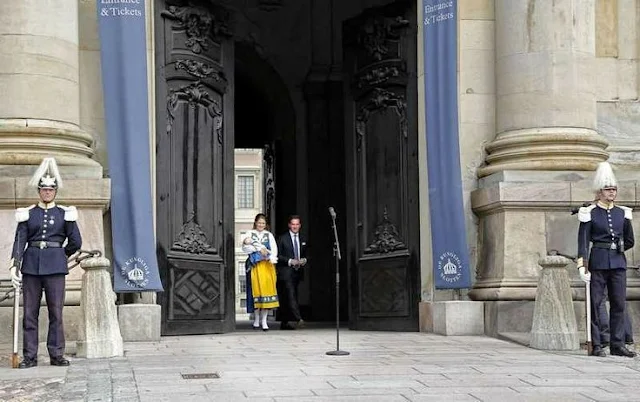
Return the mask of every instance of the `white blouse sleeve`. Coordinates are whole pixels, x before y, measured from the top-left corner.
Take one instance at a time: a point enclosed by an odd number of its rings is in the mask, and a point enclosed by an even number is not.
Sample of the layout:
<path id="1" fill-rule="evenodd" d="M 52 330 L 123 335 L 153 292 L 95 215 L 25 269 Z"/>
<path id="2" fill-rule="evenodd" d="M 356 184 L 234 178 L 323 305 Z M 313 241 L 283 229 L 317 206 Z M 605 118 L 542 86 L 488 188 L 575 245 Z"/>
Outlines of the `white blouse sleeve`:
<path id="1" fill-rule="evenodd" d="M 269 234 L 270 250 L 270 254 L 269 258 L 271 263 L 276 264 L 278 261 L 278 248 L 277 243 L 274 237 L 270 232 Z"/>
<path id="2" fill-rule="evenodd" d="M 242 238 L 241 243 L 241 247 L 243 252 L 250 254 L 251 253 L 259 251 L 255 245 L 251 244 L 245 244 L 244 242 L 247 238 L 251 238 L 251 236 L 252 232 L 250 231 L 248 232 L 247 232 L 246 236 Z"/>

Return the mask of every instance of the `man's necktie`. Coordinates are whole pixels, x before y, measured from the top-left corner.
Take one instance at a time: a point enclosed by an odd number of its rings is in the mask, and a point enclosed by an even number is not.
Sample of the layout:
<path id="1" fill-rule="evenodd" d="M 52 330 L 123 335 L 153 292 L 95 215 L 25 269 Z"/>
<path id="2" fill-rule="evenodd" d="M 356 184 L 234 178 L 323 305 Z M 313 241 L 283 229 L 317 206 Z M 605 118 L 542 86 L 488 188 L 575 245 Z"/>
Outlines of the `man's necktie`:
<path id="1" fill-rule="evenodd" d="M 294 251 L 294 257 L 295 259 L 299 259 L 299 249 L 298 238 L 298 234 L 294 234 L 294 245 L 293 243 Z"/>

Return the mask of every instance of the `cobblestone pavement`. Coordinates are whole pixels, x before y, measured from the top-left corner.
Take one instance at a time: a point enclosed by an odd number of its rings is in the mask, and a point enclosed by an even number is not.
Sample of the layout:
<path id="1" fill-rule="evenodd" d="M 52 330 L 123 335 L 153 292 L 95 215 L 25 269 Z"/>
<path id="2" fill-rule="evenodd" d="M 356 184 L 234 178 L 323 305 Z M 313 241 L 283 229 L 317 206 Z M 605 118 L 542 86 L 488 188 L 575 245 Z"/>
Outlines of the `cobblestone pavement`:
<path id="1" fill-rule="evenodd" d="M 26 370 L 9 369 L 9 347 L 0 345 L 0 401 L 111 401 L 115 402 L 210 401 L 333 401 L 596 401 L 640 401 L 640 358 L 632 359 L 619 357 L 591 358 L 584 355 L 584 351 L 556 353 L 540 351 L 488 337 L 448 337 L 419 333 L 394 333 L 341 331 L 341 349 L 351 352 L 349 356 L 327 356 L 326 352 L 335 349 L 335 332 L 327 329 L 310 329 L 298 331 L 242 331 L 221 335 L 165 337 L 159 342 L 125 343 L 125 357 L 106 359 L 83 359 L 71 357 L 71 367 L 49 367 L 47 356 L 40 356 L 40 366 Z"/>

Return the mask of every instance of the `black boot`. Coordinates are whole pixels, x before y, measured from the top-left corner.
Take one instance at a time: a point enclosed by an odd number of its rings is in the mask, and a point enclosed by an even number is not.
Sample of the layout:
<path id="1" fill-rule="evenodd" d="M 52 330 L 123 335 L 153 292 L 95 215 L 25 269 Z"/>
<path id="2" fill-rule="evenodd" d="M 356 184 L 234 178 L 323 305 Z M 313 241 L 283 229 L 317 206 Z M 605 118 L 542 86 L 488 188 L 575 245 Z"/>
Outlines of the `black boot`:
<path id="1" fill-rule="evenodd" d="M 21 362 L 19 363 L 18 368 L 23 369 L 29 368 L 37 366 L 37 359 L 32 359 L 26 358 Z"/>
<path id="2" fill-rule="evenodd" d="M 592 356 L 603 357 L 607 356 L 600 345 L 596 345 L 592 347 L 594 348 L 593 349 L 591 353 Z"/>
<path id="3" fill-rule="evenodd" d="M 624 346 L 620 346 L 614 347 L 612 346 L 610 350 L 611 355 L 628 357 L 632 358 L 636 356 L 637 355 L 635 352 L 631 351 Z"/>
<path id="4" fill-rule="evenodd" d="M 59 356 L 55 357 L 51 357 L 50 364 L 53 366 L 68 366 L 70 365 L 69 361 L 62 356 Z"/>

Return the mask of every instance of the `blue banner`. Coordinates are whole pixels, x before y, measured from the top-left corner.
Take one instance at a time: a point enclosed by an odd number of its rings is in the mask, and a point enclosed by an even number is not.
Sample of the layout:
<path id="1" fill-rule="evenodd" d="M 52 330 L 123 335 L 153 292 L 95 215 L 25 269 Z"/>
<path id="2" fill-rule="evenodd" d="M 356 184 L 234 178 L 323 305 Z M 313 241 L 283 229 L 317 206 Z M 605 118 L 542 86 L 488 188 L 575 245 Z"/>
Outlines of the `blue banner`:
<path id="1" fill-rule="evenodd" d="M 430 211 L 435 285 L 436 289 L 446 289 L 469 288 L 471 284 L 468 250 L 467 246 L 459 149 L 458 118 L 457 53 L 457 0 L 423 0 L 423 22 L 426 132 Z"/>
<path id="2" fill-rule="evenodd" d="M 108 151 L 109 173 L 111 180 L 111 210 L 114 263 L 114 290 L 118 292 L 164 291 L 159 276 L 155 245 L 152 209 L 149 140 L 145 13 L 145 0 L 97 0 L 97 10 L 99 25 L 102 76 Z"/>

